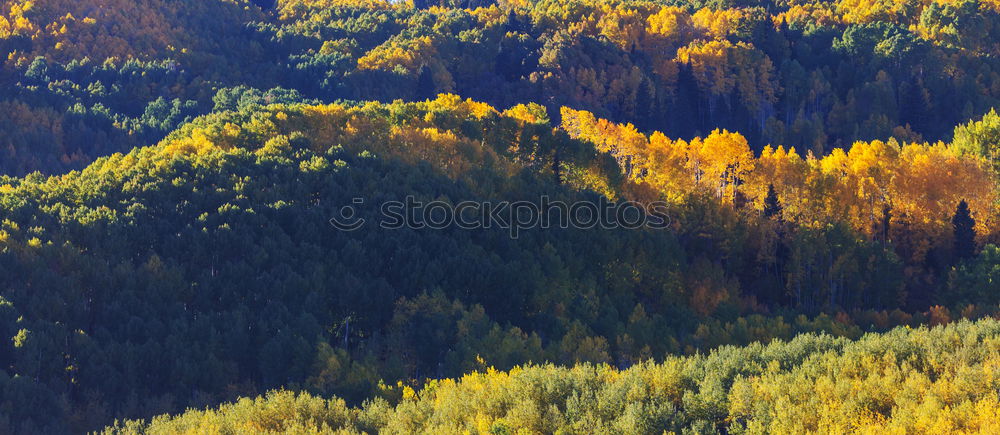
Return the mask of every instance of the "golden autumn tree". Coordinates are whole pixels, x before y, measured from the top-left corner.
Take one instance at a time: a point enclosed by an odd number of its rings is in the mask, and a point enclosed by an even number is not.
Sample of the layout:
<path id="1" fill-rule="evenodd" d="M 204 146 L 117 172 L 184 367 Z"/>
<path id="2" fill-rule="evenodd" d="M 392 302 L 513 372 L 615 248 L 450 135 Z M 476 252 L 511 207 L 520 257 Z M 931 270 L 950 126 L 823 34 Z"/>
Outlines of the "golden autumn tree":
<path id="1" fill-rule="evenodd" d="M 609 153 L 619 162 L 629 177 L 643 175 L 635 169 L 645 167 L 648 156 L 648 139 L 631 124 L 616 124 L 607 120 L 596 118 L 592 113 L 561 107 L 562 128 L 569 133 L 571 137 L 589 141 L 597 146 L 598 151 Z"/>
<path id="2" fill-rule="evenodd" d="M 635 8 L 623 7 L 621 6 L 613 8 L 607 5 L 603 5 L 601 17 L 598 21 L 597 26 L 601 35 L 606 37 L 623 50 L 630 51 L 638 47 L 643 35 L 645 24 L 645 14 Z"/>
<path id="3" fill-rule="evenodd" d="M 689 194 L 694 191 L 695 177 L 688 164 L 690 147 L 688 143 L 682 140 L 672 140 L 659 132 L 654 132 L 649 138 L 649 155 L 646 165 L 643 169 L 643 180 L 659 191 L 672 201 L 679 201 Z"/>
<path id="4" fill-rule="evenodd" d="M 782 203 L 783 215 L 787 218 L 795 219 L 803 214 L 806 207 L 806 180 L 809 170 L 809 166 L 806 160 L 799 155 L 794 147 L 786 148 L 780 145 L 776 148 L 767 145 L 761 152 L 755 163 L 753 172 L 747 177 L 747 183 L 743 188 L 745 193 L 753 200 L 757 208 L 763 208 L 763 202 L 771 185 L 775 191 L 778 199 Z"/>
<path id="5" fill-rule="evenodd" d="M 982 181 L 997 179 L 989 166 L 982 158 L 959 155 L 957 151 L 942 143 L 930 145 L 910 144 L 903 147 L 900 153 L 900 170 L 889 187 L 897 213 L 908 218 L 910 236 L 917 238 L 914 255 L 919 259 L 926 255 L 926 250 L 933 246 L 941 247 L 949 241 L 952 233 L 951 220 L 955 209 L 962 200 L 969 204 L 971 213 L 977 219 L 976 231 L 983 236 L 996 234 L 995 221 L 997 195 L 995 183 Z"/>
<path id="6" fill-rule="evenodd" d="M 704 139 L 696 138 L 690 144 L 690 158 L 688 163 L 696 175 L 696 179 L 699 184 L 711 191 L 718 197 L 727 202 L 734 202 L 741 185 L 754 168 L 755 162 L 753 154 L 745 137 L 737 133 L 717 129 Z"/>

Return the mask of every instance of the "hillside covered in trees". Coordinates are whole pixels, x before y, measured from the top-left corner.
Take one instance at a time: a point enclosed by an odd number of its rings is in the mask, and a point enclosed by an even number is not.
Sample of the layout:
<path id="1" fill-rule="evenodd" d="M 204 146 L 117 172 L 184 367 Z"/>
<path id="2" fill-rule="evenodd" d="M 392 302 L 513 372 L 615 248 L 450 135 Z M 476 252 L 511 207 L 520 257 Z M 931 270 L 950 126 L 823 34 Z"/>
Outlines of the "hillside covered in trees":
<path id="1" fill-rule="evenodd" d="M 933 296 L 953 308 L 907 302 L 908 270 L 926 265 L 901 258 L 891 244 L 855 230 L 850 221 L 818 226 L 758 211 L 755 199 L 734 207 L 732 195 L 757 191 L 768 197 L 776 189 L 754 188 L 751 169 L 737 188 L 692 181 L 680 190 L 630 178 L 603 144 L 585 141 L 587 117 L 577 113 L 569 131 L 547 124 L 541 106 L 517 106 L 501 112 L 483 103 L 446 95 L 421 103 L 252 106 L 196 119 L 155 145 L 97 160 L 83 171 L 60 175 L 1 179 L 4 334 L 13 338 L 4 347 L 3 407 L 11 429 L 28 432 L 92 429 L 116 416 L 148 416 L 283 387 L 340 395 L 356 402 L 381 390 L 384 381 L 450 377 L 489 366 L 507 368 L 531 362 L 633 364 L 652 358 L 817 331 L 855 338 L 865 331 L 993 314 L 999 302 L 993 286 L 998 249 L 990 245 L 978 256 L 942 270 L 926 269 L 927 279 L 942 279 Z M 354 197 L 396 198 L 408 195 L 450 202 L 547 194 L 566 201 L 656 195 L 685 197 L 669 209 L 674 230 L 529 229 L 513 240 L 506 229 L 387 230 L 374 226 L 347 233 L 330 227 L 327 220 Z M 717 132 L 687 144 L 687 150 L 745 148 L 742 153 L 707 152 L 703 169 L 734 166 L 715 159 L 751 153 L 738 134 Z M 897 153 L 941 154 L 956 167 L 989 168 L 976 159 L 954 155 L 948 146 L 909 145 Z M 926 225 L 926 244 L 948 245 L 948 219 Z M 965 186 L 938 183 L 939 196 L 961 196 Z M 826 164 L 810 160 L 798 163 L 820 173 Z M 835 213 L 803 202 L 803 213 Z M 378 209 L 372 205 L 359 211 L 375 220 Z M 904 176 L 911 165 L 891 164 Z M 595 120 L 597 126 L 613 130 L 618 126 Z M 933 208 L 918 198 L 914 209 Z M 558 152 L 559 177 L 552 165 Z"/>
<path id="2" fill-rule="evenodd" d="M 283 431 L 534 433 L 621 432 L 734 433 L 891 431 L 904 432 L 996 431 L 1000 283 L 1000 116 L 993 109 L 1000 94 L 1000 7 L 990 2 L 730 1 L 579 1 L 181 0 L 101 1 L 3 1 L 0 16 L 0 247 L 0 433 L 141 433 Z M 384 217 L 383 203 L 408 199 L 449 205 L 505 201 L 632 204 L 663 228 L 525 227 L 514 234 L 510 228 L 385 228 L 375 223 L 347 232 L 330 224 L 348 205 L 370 224 Z"/>
<path id="3" fill-rule="evenodd" d="M 801 335 L 790 341 L 743 347 L 723 347 L 705 355 L 666 358 L 662 363 L 643 363 L 622 371 L 605 365 L 581 365 L 571 368 L 532 365 L 505 372 L 488 370 L 425 385 L 418 393 L 405 388 L 393 401 L 377 398 L 359 407 L 348 407 L 342 399 L 326 400 L 304 393 L 277 391 L 256 399 L 246 399 L 211 410 L 191 411 L 176 417 L 159 417 L 147 425 L 131 420 L 104 431 L 108 434 L 140 434 L 219 432 L 326 433 L 611 433 L 634 434 L 657 433 L 845 433 L 993 433 L 1000 429 L 1000 407 L 996 393 L 1000 352 L 996 339 L 1000 326 L 993 320 L 930 329 L 897 329 L 885 334 L 868 335 L 854 342 L 829 336 Z"/>
<path id="4" fill-rule="evenodd" d="M 859 140 L 897 138 L 905 142 L 948 140 L 955 126 L 990 110 L 1000 95 L 1000 66 L 997 61 L 1000 8 L 990 1 L 903 1 L 899 2 L 827 1 L 638 1 L 598 0 L 390 2 L 359 0 L 245 0 L 175 1 L 155 0 L 102 2 L 57 0 L 9 1 L 0 10 L 0 52 L 7 60 L 0 71 L 3 94 L 4 157 L 0 171 L 15 175 L 37 170 L 79 169 L 94 158 L 156 141 L 187 118 L 236 104 L 229 94 L 216 95 L 222 87 L 282 88 L 267 98 L 276 101 L 289 93 L 324 100 L 422 100 L 447 91 L 503 108 L 531 101 L 545 106 L 556 120 L 561 105 L 591 111 L 600 117 L 681 138 L 706 135 L 718 127 L 742 132 L 757 152 L 766 144 L 792 146 L 821 155 Z"/>

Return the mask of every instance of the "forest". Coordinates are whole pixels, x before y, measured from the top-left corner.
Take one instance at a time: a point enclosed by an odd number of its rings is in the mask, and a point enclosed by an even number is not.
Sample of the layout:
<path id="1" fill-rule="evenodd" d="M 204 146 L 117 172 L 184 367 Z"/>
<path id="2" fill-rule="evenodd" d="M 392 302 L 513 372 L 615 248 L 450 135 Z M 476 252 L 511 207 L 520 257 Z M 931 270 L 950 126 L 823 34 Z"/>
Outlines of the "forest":
<path id="1" fill-rule="evenodd" d="M 999 431 L 1000 349 L 1000 72 L 1000 4 L 990 1 L 646 0 L 3 0 L 0 14 L 0 224 L 0 433 L 164 434 L 169 433 L 987 433 Z M 376 222 L 380 203 L 409 197 L 438 202 L 536 201 L 542 196 L 569 203 L 605 201 L 663 207 L 669 228 L 527 228 L 514 239 L 506 228 L 335 228 L 329 221 L 359 197 L 358 216 Z"/>
<path id="2" fill-rule="evenodd" d="M 254 399 L 244 399 L 212 410 L 192 411 L 176 417 L 159 417 L 146 424 L 133 421 L 106 429 L 105 434 L 240 432 L 337 433 L 623 433 L 731 433 L 748 434 L 820 432 L 825 433 L 993 433 L 1000 430 L 997 395 L 997 320 L 993 319 L 972 323 L 966 321 L 932 329 L 895 330 L 886 334 L 872 334 L 855 341 L 823 335 L 803 334 L 788 342 L 742 347 L 725 346 L 704 355 L 670 357 L 658 363 L 646 362 L 622 370 L 606 365 L 581 364 L 571 368 L 533 364 L 502 373 L 492 369 L 452 379 L 430 382 L 417 392 L 404 386 L 401 392 L 387 389 L 384 395 L 353 408 L 340 399 L 324 399 L 313 395 L 282 390 Z"/>

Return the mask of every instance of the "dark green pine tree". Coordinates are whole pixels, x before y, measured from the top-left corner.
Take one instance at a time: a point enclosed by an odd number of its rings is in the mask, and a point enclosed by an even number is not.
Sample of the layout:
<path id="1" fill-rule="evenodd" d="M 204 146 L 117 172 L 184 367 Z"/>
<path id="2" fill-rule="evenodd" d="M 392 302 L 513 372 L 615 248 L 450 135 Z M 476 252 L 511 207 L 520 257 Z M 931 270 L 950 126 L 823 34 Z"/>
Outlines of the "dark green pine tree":
<path id="1" fill-rule="evenodd" d="M 426 66 L 421 68 L 416 85 L 416 96 L 418 100 L 429 99 L 435 98 L 437 89 L 433 74 L 430 68 Z"/>
<path id="2" fill-rule="evenodd" d="M 782 216 L 782 207 L 775 191 L 773 184 L 769 184 L 763 207 L 763 213 L 766 218 L 772 218 L 781 220 Z"/>
<path id="3" fill-rule="evenodd" d="M 651 120 L 655 116 L 654 112 L 655 94 L 656 89 L 648 79 L 643 79 L 638 89 L 636 96 L 633 118 L 637 124 L 644 126 L 649 125 Z"/>
<path id="4" fill-rule="evenodd" d="M 974 227 L 976 222 L 971 216 L 970 210 L 966 201 L 962 200 L 958 205 L 952 220 L 954 231 L 954 252 L 955 258 L 959 260 L 974 257 L 976 253 L 976 248 L 975 239 L 976 235 Z"/>

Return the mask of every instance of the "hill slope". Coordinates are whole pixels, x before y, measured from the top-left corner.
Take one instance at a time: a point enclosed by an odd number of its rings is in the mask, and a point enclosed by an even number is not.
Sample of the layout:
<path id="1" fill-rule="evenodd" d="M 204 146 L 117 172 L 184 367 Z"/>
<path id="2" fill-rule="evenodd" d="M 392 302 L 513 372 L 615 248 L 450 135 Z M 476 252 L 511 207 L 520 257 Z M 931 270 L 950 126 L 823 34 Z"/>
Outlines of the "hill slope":
<path id="1" fill-rule="evenodd" d="M 336 0 L 249 1 L 245 0 L 35 1 L 5 1 L 0 9 L 0 52 L 8 59 L 0 70 L 0 102 L 28 105 L 1 119 L 15 135 L 2 143 L 8 154 L 0 163 L 1 173 L 22 174 L 36 170 L 59 172 L 81 168 L 93 159 L 161 139 L 185 118 L 214 111 L 213 96 L 223 88 L 245 86 L 265 90 L 279 86 L 319 100 L 422 100 L 447 91 L 502 107 L 531 102 L 543 103 L 553 114 L 563 105 L 587 110 L 618 122 L 632 122 L 644 131 L 658 129 L 673 137 L 704 136 L 718 127 L 743 132 L 756 152 L 768 144 L 793 146 L 820 156 L 858 140 L 897 138 L 903 141 L 948 140 L 955 126 L 987 112 L 1000 98 L 995 57 L 1000 15 L 991 1 L 918 2 L 902 7 L 861 1 L 783 2 L 735 1 L 660 2 L 607 0 L 590 1 L 408 2 Z M 97 136 L 102 145 L 95 147 L 79 135 Z"/>
<path id="2" fill-rule="evenodd" d="M 506 369 L 527 362 L 571 364 L 583 361 L 627 366 L 648 358 L 819 330 L 856 338 L 863 330 L 950 320 L 948 308 L 937 307 L 928 314 L 876 311 L 807 318 L 780 304 L 760 306 L 754 288 L 771 271 L 745 266 L 759 259 L 754 242 L 733 243 L 770 227 L 751 209 L 733 209 L 710 193 L 689 192 L 690 202 L 667 206 L 671 229 L 525 228 L 513 238 L 509 228 L 382 229 L 382 202 L 410 197 L 418 201 L 553 201 L 597 203 L 647 195 L 600 146 L 550 126 L 540 105 L 519 106 L 500 112 L 485 104 L 444 94 L 428 102 L 354 105 L 260 105 L 247 100 L 242 110 L 219 112 L 185 125 L 157 145 L 100 159 L 82 171 L 51 177 L 0 178 L 0 289 L 0 335 L 14 338 L 0 349 L 3 412 L 9 432 L 76 431 L 100 427 L 114 417 L 140 417 L 210 404 L 279 387 L 300 388 L 359 401 L 377 391 L 380 383 L 455 376 L 490 365 Z M 874 259 L 894 254 L 841 227 L 791 232 L 840 238 L 841 259 L 822 273 L 841 277 L 848 270 L 897 282 L 903 278 Z M 340 231 L 328 222 L 351 203 L 370 224 L 356 231 Z M 851 281 L 871 301 L 881 281 Z M 975 317 L 994 310 L 991 304 L 965 307 L 960 315 Z M 735 255 L 729 263 L 708 259 L 722 248 Z M 824 263 L 786 263 L 790 274 Z M 975 281 L 985 268 L 954 275 Z M 812 246 L 812 239 L 800 238 L 796 249 Z M 871 257 L 852 256 L 859 249 L 869 250 Z"/>
<path id="3" fill-rule="evenodd" d="M 327 222 L 357 196 L 371 201 L 359 212 L 377 222 L 379 201 L 412 197 L 422 201 L 529 199 L 544 194 L 567 201 L 598 196 L 556 183 L 550 166 L 543 146 L 560 146 L 566 169 L 608 183 L 599 166 L 572 169 L 575 161 L 592 165 L 602 161 L 592 148 L 542 125 L 530 124 L 477 103 L 445 98 L 430 103 L 358 106 L 275 106 L 215 115 L 187 125 L 159 145 L 99 160 L 82 171 L 56 177 L 3 178 L 0 186 L 0 285 L 4 290 L 2 336 L 18 337 L 2 347 L 2 398 L 9 429 L 27 432 L 93 428 L 115 415 L 146 415 L 282 385 L 299 384 L 367 395 L 380 379 L 456 375 L 475 366 L 477 353 L 502 366 L 537 359 L 611 361 L 606 339 L 590 338 L 596 326 L 611 337 L 642 300 L 666 311 L 685 310 L 669 278 L 678 275 L 683 256 L 670 232 L 551 230 L 527 232 L 513 240 L 507 230 L 384 230 L 373 224 L 355 232 L 338 231 Z M 358 369 L 324 374 L 326 365 L 343 363 Z M 32 397 L 31 407 L 20 403 L 22 397 Z"/>
<path id="4" fill-rule="evenodd" d="M 1000 381 L 1000 324 L 994 319 L 927 329 L 897 329 L 887 333 L 867 335 L 857 341 L 805 334 L 790 341 L 744 347 L 723 347 L 706 355 L 668 358 L 661 363 L 645 363 L 622 371 L 606 366 L 580 365 L 572 368 L 525 366 L 504 373 L 492 370 L 429 383 L 416 393 L 407 387 L 388 400 L 377 398 L 356 409 L 340 400 L 282 391 L 204 411 L 192 410 L 174 417 L 160 416 L 149 423 L 127 422 L 104 431 L 111 434 L 266 431 L 270 433 L 516 433 L 524 430 L 536 433 L 858 433 L 991 433 L 1000 430 L 997 391 Z"/>

